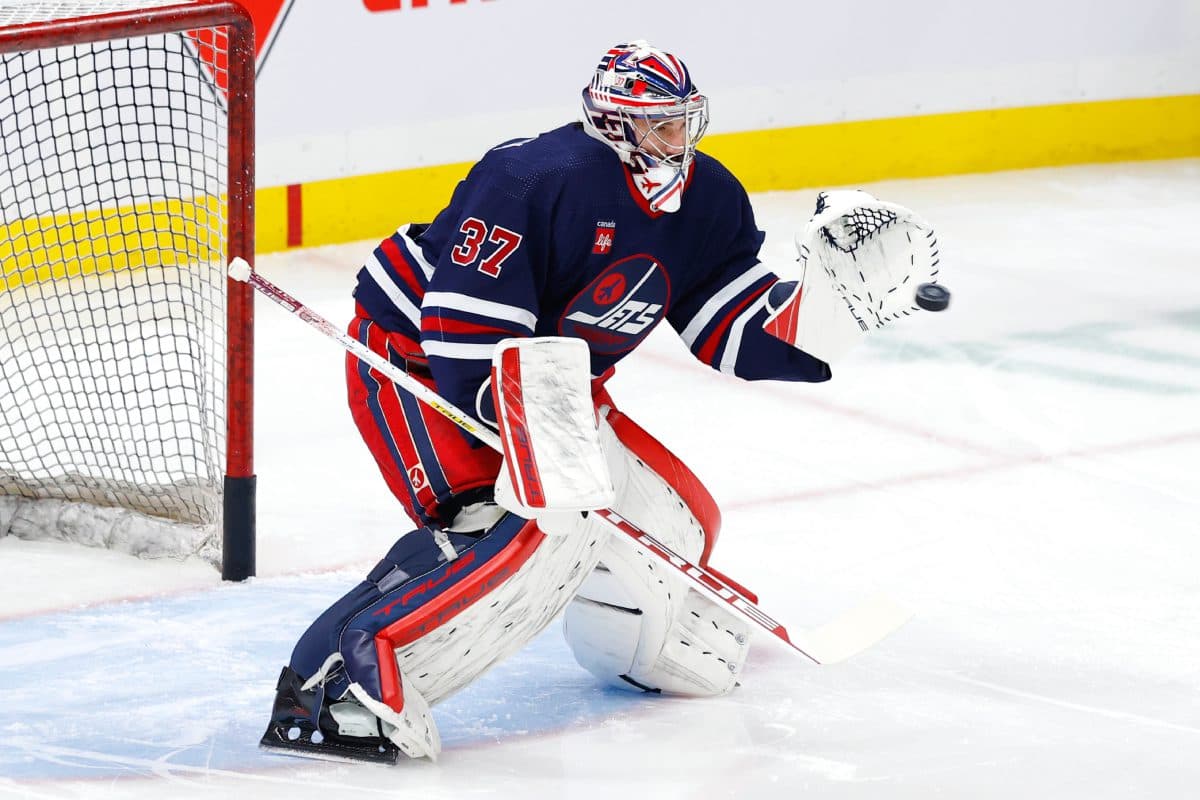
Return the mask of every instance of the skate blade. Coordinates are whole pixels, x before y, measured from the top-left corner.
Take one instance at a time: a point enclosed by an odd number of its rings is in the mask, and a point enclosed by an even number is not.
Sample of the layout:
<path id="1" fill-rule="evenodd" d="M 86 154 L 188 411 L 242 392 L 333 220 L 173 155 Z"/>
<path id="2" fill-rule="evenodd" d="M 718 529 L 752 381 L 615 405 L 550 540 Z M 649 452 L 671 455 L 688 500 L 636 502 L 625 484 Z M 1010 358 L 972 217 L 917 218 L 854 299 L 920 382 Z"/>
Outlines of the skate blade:
<path id="1" fill-rule="evenodd" d="M 361 744 L 350 744 L 328 740 L 318 743 L 311 742 L 306 732 L 301 738 L 289 740 L 283 730 L 269 729 L 259 742 L 260 749 L 274 754 L 340 763 L 394 765 L 399 761 L 401 754 L 398 748 L 392 743 L 377 744 L 365 742 Z"/>

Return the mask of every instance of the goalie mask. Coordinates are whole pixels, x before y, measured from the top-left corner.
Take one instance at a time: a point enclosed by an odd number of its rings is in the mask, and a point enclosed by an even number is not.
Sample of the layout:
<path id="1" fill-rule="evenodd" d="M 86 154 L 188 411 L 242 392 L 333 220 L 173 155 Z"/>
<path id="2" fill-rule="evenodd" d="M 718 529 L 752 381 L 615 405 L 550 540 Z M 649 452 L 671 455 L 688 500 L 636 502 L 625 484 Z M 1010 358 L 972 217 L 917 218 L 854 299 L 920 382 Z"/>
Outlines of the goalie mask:
<path id="1" fill-rule="evenodd" d="M 672 212 L 678 209 L 698 144 L 708 125 L 708 99 L 695 88 L 686 65 L 677 57 L 639 40 L 613 47 L 603 57 L 588 87 L 583 90 L 584 127 L 589 134 L 609 145 L 634 174 L 634 182 L 654 211 Z"/>

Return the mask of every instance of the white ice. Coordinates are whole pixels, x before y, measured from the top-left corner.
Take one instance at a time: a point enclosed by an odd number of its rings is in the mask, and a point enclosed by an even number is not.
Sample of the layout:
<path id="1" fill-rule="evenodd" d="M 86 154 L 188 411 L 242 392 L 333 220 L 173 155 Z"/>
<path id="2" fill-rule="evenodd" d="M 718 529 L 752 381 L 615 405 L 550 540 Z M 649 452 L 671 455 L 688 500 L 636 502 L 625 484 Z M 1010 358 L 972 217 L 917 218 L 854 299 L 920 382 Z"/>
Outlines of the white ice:
<path id="1" fill-rule="evenodd" d="M 440 763 L 407 762 L 393 768 L 328 764 L 268 755 L 257 750 L 278 671 L 305 624 L 358 579 L 408 525 L 378 476 L 343 406 L 340 351 L 265 301 L 258 305 L 259 578 L 225 586 L 207 564 L 152 561 L 67 545 L 0 538 L 0 795 L 36 798 L 299 797 L 742 798 L 1183 798 L 1196 796 L 1200 768 L 1200 160 L 1182 160 L 891 182 L 862 187 L 917 210 L 938 227 L 951 308 L 880 334 L 834 368 L 834 381 L 820 386 L 742 383 L 703 368 L 666 329 L 624 362 L 610 386 L 621 407 L 676 451 L 705 479 L 724 509 L 724 530 L 713 563 L 759 592 L 763 608 L 795 629 L 819 624 L 868 595 L 884 591 L 918 611 L 907 627 L 851 662 L 820 668 L 759 643 L 733 695 L 708 701 L 663 699 L 604 690 L 574 664 L 556 626 L 436 711 L 446 747 Z M 332 319 L 347 319 L 354 272 L 375 242 L 260 257 L 259 269 Z M 791 268 L 790 232 L 809 216 L 814 190 L 755 197 L 768 256 Z"/>

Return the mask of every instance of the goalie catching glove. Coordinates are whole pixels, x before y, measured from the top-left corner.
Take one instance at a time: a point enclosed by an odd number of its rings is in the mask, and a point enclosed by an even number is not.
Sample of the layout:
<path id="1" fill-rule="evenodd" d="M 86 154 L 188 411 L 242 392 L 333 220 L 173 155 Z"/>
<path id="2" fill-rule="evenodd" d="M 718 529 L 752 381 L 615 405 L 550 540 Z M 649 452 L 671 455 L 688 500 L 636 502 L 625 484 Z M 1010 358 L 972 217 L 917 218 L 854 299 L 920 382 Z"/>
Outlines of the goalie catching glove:
<path id="1" fill-rule="evenodd" d="M 814 216 L 795 240 L 804 277 L 798 282 L 782 282 L 773 287 L 767 300 L 768 315 L 763 327 L 768 333 L 826 362 L 835 361 L 866 334 L 920 310 L 915 300 L 918 285 L 937 282 L 939 260 L 936 236 L 931 225 L 902 205 L 881 201 L 864 191 L 820 192 Z"/>

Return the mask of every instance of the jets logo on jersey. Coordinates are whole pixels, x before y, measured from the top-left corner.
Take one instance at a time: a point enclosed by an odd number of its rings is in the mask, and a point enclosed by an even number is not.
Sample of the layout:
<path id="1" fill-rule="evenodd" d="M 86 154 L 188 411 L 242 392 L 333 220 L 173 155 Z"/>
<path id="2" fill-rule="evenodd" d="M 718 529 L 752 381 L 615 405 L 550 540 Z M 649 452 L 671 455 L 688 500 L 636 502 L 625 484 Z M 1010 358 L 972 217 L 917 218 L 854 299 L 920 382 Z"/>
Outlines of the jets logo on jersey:
<path id="1" fill-rule="evenodd" d="M 626 284 L 625 277 L 619 272 L 612 272 L 602 277 L 592 294 L 593 301 L 599 306 L 608 306 L 620 299 L 625 294 Z"/>
<path id="2" fill-rule="evenodd" d="M 613 246 L 615 235 L 615 222 L 605 221 L 599 221 L 596 228 L 595 239 L 592 254 L 596 254 L 605 255 L 611 252 Z"/>
<path id="3" fill-rule="evenodd" d="M 559 325 L 560 334 L 585 339 L 596 354 L 616 354 L 632 350 L 665 314 L 669 301 L 670 290 L 667 275 L 657 260 L 648 255 L 640 254 L 616 261 L 604 270 L 569 303 Z"/>

